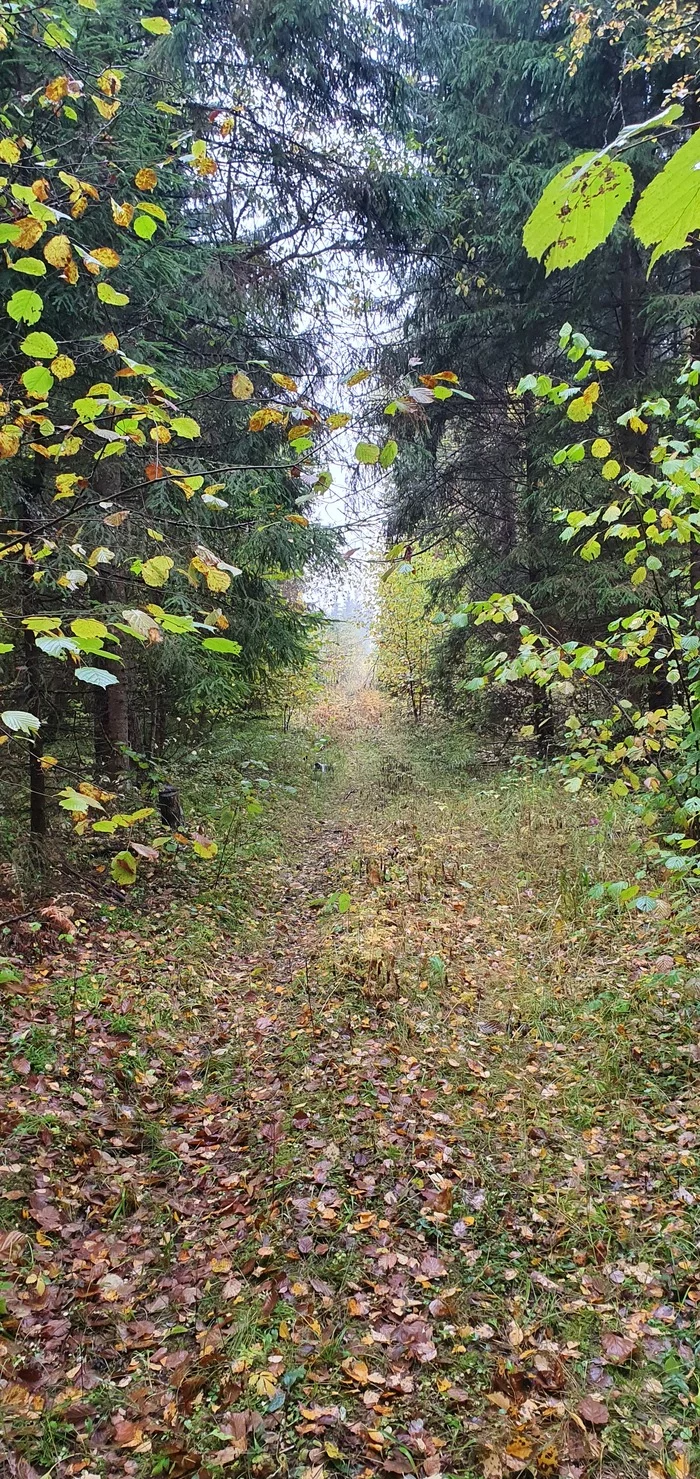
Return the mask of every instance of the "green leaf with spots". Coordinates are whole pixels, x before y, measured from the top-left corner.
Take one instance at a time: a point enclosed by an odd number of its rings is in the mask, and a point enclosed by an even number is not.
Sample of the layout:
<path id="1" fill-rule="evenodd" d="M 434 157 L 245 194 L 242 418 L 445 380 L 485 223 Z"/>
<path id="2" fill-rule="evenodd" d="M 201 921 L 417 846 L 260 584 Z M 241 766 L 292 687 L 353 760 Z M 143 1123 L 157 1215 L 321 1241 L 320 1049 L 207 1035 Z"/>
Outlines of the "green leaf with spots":
<path id="1" fill-rule="evenodd" d="M 527 221 L 523 233 L 523 244 L 529 256 L 544 261 L 546 273 L 571 266 L 585 258 L 607 238 L 634 190 L 634 179 L 629 166 L 619 159 L 613 160 L 607 155 L 582 153 L 564 167 L 548 185 Z"/>

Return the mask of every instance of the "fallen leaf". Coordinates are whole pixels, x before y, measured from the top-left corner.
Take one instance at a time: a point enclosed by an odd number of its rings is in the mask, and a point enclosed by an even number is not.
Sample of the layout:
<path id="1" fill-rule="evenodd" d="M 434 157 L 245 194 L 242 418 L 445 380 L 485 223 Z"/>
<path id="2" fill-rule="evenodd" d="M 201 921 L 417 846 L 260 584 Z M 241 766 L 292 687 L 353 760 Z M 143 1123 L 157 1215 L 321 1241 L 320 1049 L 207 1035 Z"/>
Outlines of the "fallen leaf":
<path id="1" fill-rule="evenodd" d="M 614 1364 L 622 1364 L 629 1359 L 636 1347 L 636 1341 L 617 1333 L 611 1332 L 604 1332 L 601 1338 L 601 1344 L 603 1352 L 607 1360 Z"/>
<path id="2" fill-rule="evenodd" d="M 578 1405 L 577 1412 L 583 1420 L 594 1426 L 605 1426 L 609 1420 L 609 1412 L 606 1404 L 588 1394 Z"/>

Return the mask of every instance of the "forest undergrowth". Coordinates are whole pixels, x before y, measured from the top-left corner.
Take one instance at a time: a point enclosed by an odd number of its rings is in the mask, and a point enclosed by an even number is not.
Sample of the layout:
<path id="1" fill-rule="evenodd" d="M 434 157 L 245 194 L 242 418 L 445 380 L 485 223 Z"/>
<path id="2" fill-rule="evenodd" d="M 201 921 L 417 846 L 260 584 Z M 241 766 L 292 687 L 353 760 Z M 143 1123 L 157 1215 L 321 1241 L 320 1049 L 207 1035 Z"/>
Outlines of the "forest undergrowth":
<path id="1" fill-rule="evenodd" d="M 326 1479 L 334 1475 L 591 1476 L 687 1479 L 699 1470 L 700 1269 L 698 1265 L 698 928 L 689 895 L 673 892 L 650 914 L 589 896 L 595 881 L 633 878 L 642 855 L 632 819 L 598 792 L 567 796 L 555 779 L 482 763 L 456 731 L 402 729 L 370 695 L 352 709 L 325 708 L 324 772 L 306 733 L 249 732 L 247 743 L 298 793 L 274 801 L 257 837 L 232 858 L 216 890 L 194 896 L 158 888 L 88 919 L 74 943 L 5 972 L 2 1183 L 2 1386 L 6 1472 L 13 1476 L 280 1475 Z M 202 796 L 225 791 L 226 766 L 215 753 L 202 771 Z"/>

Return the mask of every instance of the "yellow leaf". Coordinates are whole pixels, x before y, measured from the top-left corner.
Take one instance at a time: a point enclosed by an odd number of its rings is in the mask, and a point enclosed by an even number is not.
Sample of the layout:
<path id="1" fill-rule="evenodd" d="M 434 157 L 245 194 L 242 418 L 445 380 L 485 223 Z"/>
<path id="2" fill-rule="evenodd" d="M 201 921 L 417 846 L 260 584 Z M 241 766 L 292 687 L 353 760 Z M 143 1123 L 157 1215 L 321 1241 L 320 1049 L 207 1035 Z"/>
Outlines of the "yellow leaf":
<path id="1" fill-rule="evenodd" d="M 64 355 L 58 355 L 52 362 L 50 368 L 56 379 L 63 380 L 71 377 L 75 372 L 76 367 L 74 362 L 70 356 Z"/>
<path id="2" fill-rule="evenodd" d="M 43 223 L 30 216 L 21 219 L 14 223 L 15 236 L 14 245 L 23 249 L 32 248 L 44 233 L 45 228 Z"/>
<path id="3" fill-rule="evenodd" d="M 49 264 L 57 268 L 65 268 L 71 260 L 72 252 L 71 243 L 67 235 L 61 234 L 49 238 L 43 249 L 43 255 Z"/>
<path id="4" fill-rule="evenodd" d="M 453 371 L 445 371 L 432 374 L 419 376 L 419 382 L 429 388 L 435 388 L 442 380 L 451 384 L 458 384 L 458 377 Z"/>
<path id="5" fill-rule="evenodd" d="M 68 85 L 69 81 L 68 77 L 64 75 L 60 75 L 49 82 L 44 89 L 44 96 L 50 101 L 54 102 L 59 101 L 68 94 Z"/>
<path id="6" fill-rule="evenodd" d="M 370 377 L 371 372 L 367 369 L 363 368 L 358 370 L 349 376 L 345 382 L 348 387 L 353 387 L 361 383 Z"/>
<path id="7" fill-rule="evenodd" d="M 115 558 L 114 554 L 108 547 L 102 546 L 97 546 L 91 553 L 87 561 L 89 567 L 95 569 L 98 565 L 110 563 Z"/>
<path id="8" fill-rule="evenodd" d="M 647 423 L 641 418 L 637 414 L 633 414 L 630 418 L 628 424 L 630 430 L 639 434 L 644 434 L 648 429 Z"/>
<path id="9" fill-rule="evenodd" d="M 18 162 L 21 156 L 21 151 L 13 139 L 6 137 L 0 141 L 0 161 L 7 164 L 12 165 Z"/>
<path id="10" fill-rule="evenodd" d="M 603 458 L 608 457 L 611 451 L 611 446 L 607 439 L 601 437 L 594 440 L 591 447 L 591 455 L 596 458 Z"/>
<path id="11" fill-rule="evenodd" d="M 119 348 L 119 341 L 116 335 L 109 331 L 102 339 L 101 342 L 105 349 L 111 352 L 116 352 Z"/>
<path id="12" fill-rule="evenodd" d="M 141 577 L 148 586 L 155 587 L 162 587 L 167 581 L 174 564 L 173 560 L 163 554 L 151 558 L 142 565 L 141 572 Z"/>
<path id="13" fill-rule="evenodd" d="M 275 372 L 270 376 L 274 383 L 291 392 L 296 392 L 298 388 L 296 382 L 289 376 L 279 372 Z"/>
<path id="14" fill-rule="evenodd" d="M 134 215 L 134 208 L 130 203 L 126 202 L 120 204 L 111 198 L 111 208 L 113 219 L 116 225 L 126 227 L 130 225 Z"/>
<path id="15" fill-rule="evenodd" d="M 288 514 L 286 517 L 286 521 L 296 524 L 302 527 L 309 527 L 309 521 L 304 516 L 296 514 Z"/>
<path id="16" fill-rule="evenodd" d="M 158 182 L 158 177 L 155 171 L 150 168 L 140 168 L 135 177 L 135 183 L 138 189 L 145 192 L 154 189 Z"/>
<path id="17" fill-rule="evenodd" d="M 283 413 L 271 407 L 266 407 L 257 411 L 250 417 L 248 425 L 249 430 L 255 432 L 265 429 L 269 424 L 278 423 L 282 423 L 286 420 Z"/>
<path id="18" fill-rule="evenodd" d="M 567 408 L 567 417 L 573 421 L 580 422 L 589 419 L 595 403 L 598 399 L 600 391 L 599 383 L 594 381 L 586 387 L 582 394 L 571 401 Z"/>
<path id="19" fill-rule="evenodd" d="M 120 259 L 119 255 L 116 251 L 109 247 L 98 247 L 91 250 L 89 255 L 96 259 L 103 267 L 107 269 L 115 267 L 119 265 Z"/>
<path id="20" fill-rule="evenodd" d="M 249 1379 L 249 1386 L 254 1393 L 269 1400 L 275 1394 L 277 1387 L 275 1379 L 270 1372 L 263 1371 L 258 1373 L 253 1373 Z"/>
<path id="21" fill-rule="evenodd" d="M 212 1273 L 225 1274 L 231 1271 L 232 1265 L 231 1259 L 225 1257 L 223 1258 L 213 1258 L 210 1264 L 210 1270 Z"/>
<path id="22" fill-rule="evenodd" d="M 77 263 L 73 260 L 71 260 L 61 275 L 68 283 L 73 284 L 78 280 L 79 274 Z"/>
<path id="23" fill-rule="evenodd" d="M 119 71 L 107 67 L 96 80 L 98 88 L 107 96 L 113 96 L 120 91 L 123 74 Z"/>
<path id="24" fill-rule="evenodd" d="M 163 542 L 164 538 L 164 535 L 158 531 L 152 528 L 147 528 L 147 533 L 149 537 L 155 541 L 159 542 Z"/>
<path id="25" fill-rule="evenodd" d="M 617 477 L 621 470 L 620 464 L 615 459 L 611 459 L 605 462 L 601 470 L 602 477 L 607 481 L 611 481 Z"/>
<path id="26" fill-rule="evenodd" d="M 326 423 L 332 430 L 341 428 L 349 424 L 352 418 L 350 414 L 346 413 L 337 412 L 330 414 L 327 418 Z"/>
<path id="27" fill-rule="evenodd" d="M 109 103 L 103 98 L 95 94 L 91 94 L 91 98 L 98 112 L 102 118 L 108 121 L 115 117 L 121 105 L 119 100 L 115 100 Z"/>
<path id="28" fill-rule="evenodd" d="M 19 428 L 3 428 L 0 432 L 0 459 L 4 460 L 14 457 L 19 450 L 21 438 L 21 432 Z"/>
<path id="29" fill-rule="evenodd" d="M 231 392 L 234 398 L 238 400 L 249 400 L 254 393 L 254 386 L 252 380 L 243 372 L 239 371 L 234 374 L 231 383 Z"/>
<path id="30" fill-rule="evenodd" d="M 205 578 L 208 589 L 213 592 L 224 592 L 229 588 L 231 581 L 230 575 L 225 571 L 210 567 L 206 567 L 205 572 Z"/>
<path id="31" fill-rule="evenodd" d="M 172 438 L 171 433 L 167 427 L 163 426 L 157 426 L 150 429 L 149 435 L 151 440 L 159 444 L 167 444 Z"/>

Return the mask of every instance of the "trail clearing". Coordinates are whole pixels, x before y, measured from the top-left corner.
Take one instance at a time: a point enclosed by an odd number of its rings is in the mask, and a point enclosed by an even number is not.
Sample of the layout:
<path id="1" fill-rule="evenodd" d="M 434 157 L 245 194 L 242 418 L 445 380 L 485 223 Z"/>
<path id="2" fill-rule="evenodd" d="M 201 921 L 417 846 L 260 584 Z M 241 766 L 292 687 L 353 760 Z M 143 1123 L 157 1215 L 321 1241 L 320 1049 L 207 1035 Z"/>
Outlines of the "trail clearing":
<path id="1" fill-rule="evenodd" d="M 689 910 L 668 905 L 651 915 L 588 900 L 591 880 L 634 875 L 634 837 L 599 797 L 566 797 L 554 783 L 468 767 L 447 738 L 432 741 L 369 725 L 336 734 L 333 773 L 305 780 L 303 797 L 280 818 L 278 845 L 246 863 L 246 908 L 238 931 L 224 930 L 209 904 L 158 901 L 51 958 L 6 987 L 2 1246 L 5 1263 L 3 1373 L 7 1473 L 22 1479 L 36 1475 L 328 1475 L 596 1475 L 686 1479 L 692 1468 L 700 1289 L 696 1244 L 698 1180 L 697 983 Z"/>

